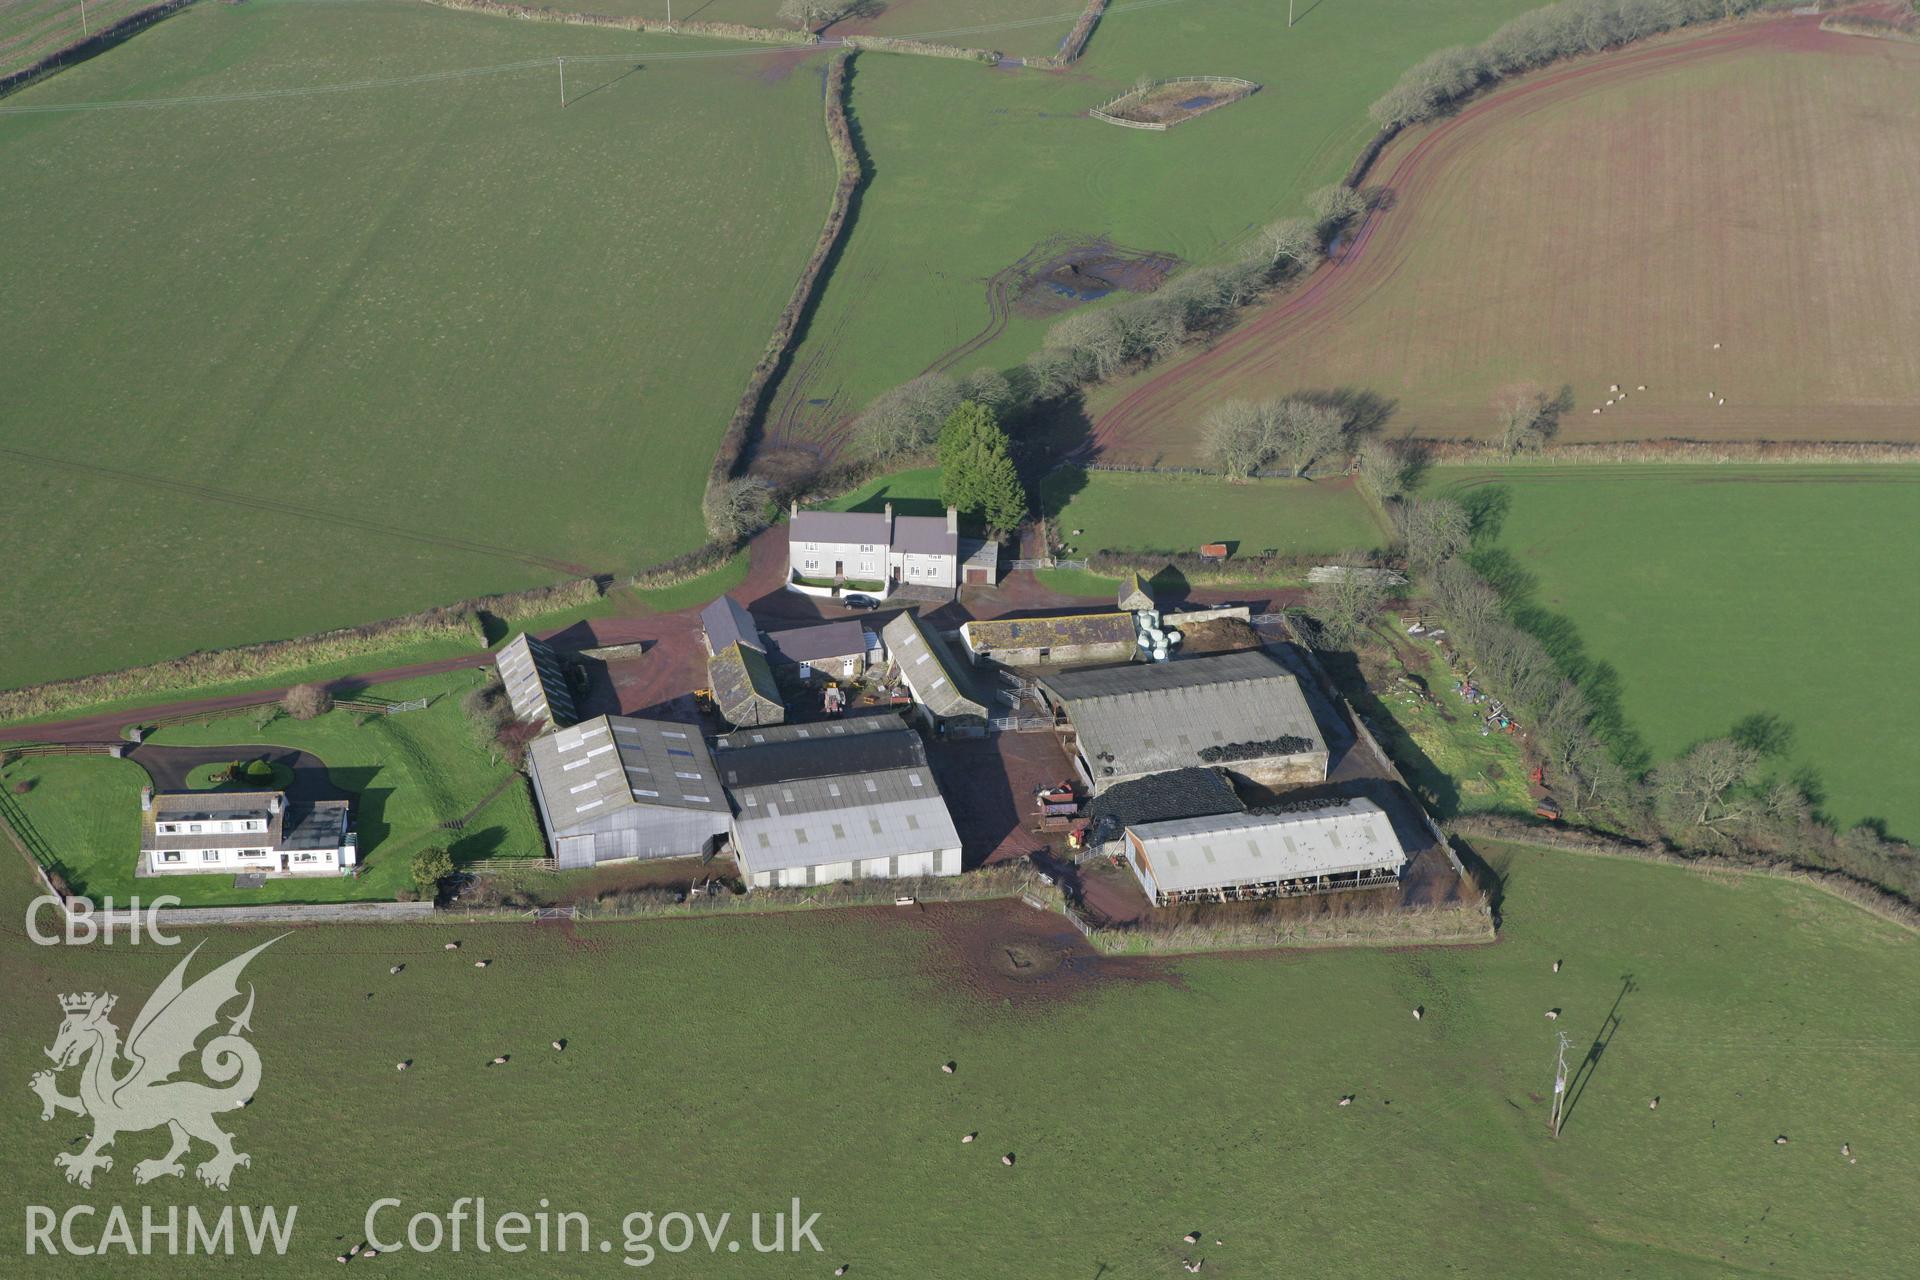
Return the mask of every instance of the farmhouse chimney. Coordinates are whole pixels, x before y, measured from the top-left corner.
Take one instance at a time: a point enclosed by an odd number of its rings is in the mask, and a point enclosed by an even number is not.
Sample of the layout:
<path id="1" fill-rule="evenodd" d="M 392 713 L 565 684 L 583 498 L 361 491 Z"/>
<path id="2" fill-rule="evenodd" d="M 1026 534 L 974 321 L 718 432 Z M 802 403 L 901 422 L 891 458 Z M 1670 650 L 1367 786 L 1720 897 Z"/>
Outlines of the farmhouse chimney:
<path id="1" fill-rule="evenodd" d="M 790 516 L 795 517 L 799 514 L 798 503 L 797 497 L 790 499 Z"/>
<path id="2" fill-rule="evenodd" d="M 946 530 L 949 535 L 957 535 L 957 508 L 949 505 L 946 512 Z"/>
<path id="3" fill-rule="evenodd" d="M 268 814 L 276 815 L 280 813 L 283 807 L 284 799 L 281 793 L 276 792 L 269 797 L 268 804 Z"/>
<path id="4" fill-rule="evenodd" d="M 140 805 L 143 812 L 151 812 L 153 805 L 153 789 L 150 785 L 142 787 L 140 795 Z"/>

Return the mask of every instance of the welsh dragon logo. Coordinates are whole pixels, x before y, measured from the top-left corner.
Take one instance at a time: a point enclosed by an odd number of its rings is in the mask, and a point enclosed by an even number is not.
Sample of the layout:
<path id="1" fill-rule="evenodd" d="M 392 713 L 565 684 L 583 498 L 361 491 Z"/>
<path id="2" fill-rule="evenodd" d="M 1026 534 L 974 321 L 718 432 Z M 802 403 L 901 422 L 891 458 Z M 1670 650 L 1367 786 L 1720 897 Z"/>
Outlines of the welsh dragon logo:
<path id="1" fill-rule="evenodd" d="M 133 1167 L 136 1184 L 185 1173 L 181 1161 L 196 1138 L 214 1148 L 213 1154 L 194 1170 L 203 1184 L 225 1190 L 236 1167 L 250 1165 L 250 1156 L 234 1149 L 233 1138 L 214 1123 L 214 1115 L 247 1105 L 262 1078 L 259 1053 L 243 1034 L 248 1031 L 255 998 L 249 983 L 244 1008 L 199 1050 L 199 1071 L 216 1085 L 175 1078 L 205 1032 L 218 1026 L 222 1008 L 240 996 L 239 978 L 247 963 L 278 938 L 244 953 L 187 986 L 184 974 L 200 946 L 196 946 L 153 992 L 133 1022 L 124 1046 L 110 1016 L 118 997 L 90 992 L 59 997 L 64 1017 L 55 1043 L 45 1051 L 56 1066 L 34 1073 L 29 1086 L 41 1098 L 43 1122 L 63 1111 L 93 1118 L 94 1130 L 83 1150 L 54 1156 L 69 1182 L 90 1188 L 96 1170 L 112 1170 L 113 1158 L 103 1153 L 119 1135 L 166 1126 L 172 1146 L 161 1158 L 141 1160 Z M 58 1073 L 80 1067 L 77 1095 L 59 1093 Z"/>

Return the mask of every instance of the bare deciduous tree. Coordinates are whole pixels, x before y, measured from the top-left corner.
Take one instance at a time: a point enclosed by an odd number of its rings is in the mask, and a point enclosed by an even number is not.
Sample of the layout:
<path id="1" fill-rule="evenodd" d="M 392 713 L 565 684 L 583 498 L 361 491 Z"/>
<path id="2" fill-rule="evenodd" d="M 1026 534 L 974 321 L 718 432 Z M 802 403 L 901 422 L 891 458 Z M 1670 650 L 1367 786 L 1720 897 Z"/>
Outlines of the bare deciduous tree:
<path id="1" fill-rule="evenodd" d="M 1409 562 L 1417 571 L 1431 571 L 1467 546 L 1471 535 L 1470 519 L 1459 504 L 1444 498 L 1427 499 L 1415 497 L 1401 504 L 1396 512 L 1399 529 Z"/>
<path id="2" fill-rule="evenodd" d="M 1336 407 L 1299 398 L 1289 398 L 1276 404 L 1271 412 L 1273 453 L 1285 460 L 1297 476 L 1304 476 L 1315 461 L 1341 447 L 1345 441 L 1348 424 L 1347 416 Z"/>
<path id="3" fill-rule="evenodd" d="M 942 425 L 963 400 L 958 386 L 945 374 L 928 374 L 888 391 L 873 400 L 854 423 L 854 434 L 860 450 L 872 456 L 886 458 L 931 449 Z"/>
<path id="4" fill-rule="evenodd" d="M 1358 482 L 1380 502 L 1392 502 L 1405 495 L 1410 479 L 1411 463 L 1393 442 L 1370 436 L 1361 442 L 1358 450 L 1356 474 Z"/>
<path id="5" fill-rule="evenodd" d="M 1538 385 L 1523 383 L 1504 388 L 1496 395 L 1494 404 L 1499 450 L 1507 457 L 1538 448 L 1549 438 L 1557 424 L 1553 400 Z"/>
<path id="6" fill-rule="evenodd" d="M 1681 757 L 1654 770 L 1653 781 L 1658 802 L 1677 823 L 1685 827 L 1712 830 L 1719 826 L 1751 818 L 1757 810 L 1759 798 L 1747 794 L 1762 757 L 1759 750 L 1726 737 L 1700 742 Z"/>
<path id="7" fill-rule="evenodd" d="M 1303 273 L 1312 270 L 1322 258 L 1322 242 L 1318 228 L 1312 219 L 1296 217 L 1279 220 L 1270 224 L 1259 233 L 1256 243 L 1259 259 L 1265 262 L 1270 270 L 1277 270 L 1285 266 Z"/>
<path id="8" fill-rule="evenodd" d="M 1307 609 L 1317 626 L 1321 644 L 1330 648 L 1348 648 L 1378 621 L 1390 592 L 1382 573 L 1368 565 L 1365 555 L 1349 551 L 1336 559 L 1336 566 L 1346 571 L 1313 585 L 1308 594 Z"/>
<path id="9" fill-rule="evenodd" d="M 781 20 L 791 22 L 802 29 L 815 30 L 828 25 L 845 15 L 850 6 L 846 3 L 834 3 L 829 0 L 783 0 L 776 14 Z"/>
<path id="10" fill-rule="evenodd" d="M 1218 405 L 1208 413 L 1202 428 L 1204 455 L 1212 467 L 1231 481 L 1242 482 L 1253 476 L 1268 458 L 1270 447 L 1266 415 L 1260 406 L 1244 401 L 1229 401 Z"/>
<path id="11" fill-rule="evenodd" d="M 704 513 L 709 535 L 717 540 L 730 542 L 749 537 L 766 526 L 773 490 L 766 480 L 751 476 L 741 476 L 709 489 Z"/>
<path id="12" fill-rule="evenodd" d="M 312 720 L 332 709 L 332 698 L 320 684 L 307 683 L 294 686 L 287 691 L 282 700 L 282 707 L 289 716 L 297 720 Z"/>

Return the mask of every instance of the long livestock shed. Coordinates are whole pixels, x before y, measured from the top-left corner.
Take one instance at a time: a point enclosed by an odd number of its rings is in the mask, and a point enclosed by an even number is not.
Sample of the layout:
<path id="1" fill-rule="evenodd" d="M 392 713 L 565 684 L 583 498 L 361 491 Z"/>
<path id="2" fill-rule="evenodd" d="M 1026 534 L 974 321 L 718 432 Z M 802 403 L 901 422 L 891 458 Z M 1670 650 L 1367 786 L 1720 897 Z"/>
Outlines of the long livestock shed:
<path id="1" fill-rule="evenodd" d="M 1407 858 L 1386 812 L 1368 799 L 1354 799 L 1291 812 L 1222 814 L 1132 825 L 1125 830 L 1126 860 L 1151 900 L 1162 906 L 1183 902 L 1300 895 L 1379 886 L 1395 882 Z"/>
<path id="2" fill-rule="evenodd" d="M 1041 696 L 1053 714 L 1069 755 L 1095 794 L 1126 780 L 1188 767 L 1217 766 L 1250 783 L 1265 786 L 1316 783 L 1326 780 L 1329 750 L 1296 678 L 1274 659 L 1261 651 L 1243 651 L 1046 675 L 1038 682 Z"/>
<path id="3" fill-rule="evenodd" d="M 523 632 L 497 651 L 495 663 L 516 719 L 531 723 L 544 722 L 556 728 L 568 726 L 575 720 L 575 709 L 560 660 L 551 647 Z"/>
<path id="4" fill-rule="evenodd" d="M 961 842 L 916 734 L 893 716 L 875 716 L 811 725 L 791 725 L 737 731 L 715 740 L 717 765 L 737 811 L 731 834 L 736 858 L 748 887 L 804 886 L 841 880 L 960 874 Z"/>
<path id="5" fill-rule="evenodd" d="M 586 868 L 603 862 L 699 855 L 711 852 L 728 830 L 731 811 L 712 756 L 697 725 L 613 716 L 603 716 L 535 740 L 529 754 L 529 770 L 538 806 L 558 867 Z"/>

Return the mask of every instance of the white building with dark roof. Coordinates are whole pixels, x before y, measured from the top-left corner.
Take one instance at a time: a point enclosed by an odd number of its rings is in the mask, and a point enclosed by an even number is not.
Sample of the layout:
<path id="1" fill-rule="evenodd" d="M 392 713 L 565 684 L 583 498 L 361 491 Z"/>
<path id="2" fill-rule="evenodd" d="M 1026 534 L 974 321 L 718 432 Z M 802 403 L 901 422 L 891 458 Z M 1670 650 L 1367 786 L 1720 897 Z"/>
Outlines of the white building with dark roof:
<path id="1" fill-rule="evenodd" d="M 700 855 L 713 851 L 728 829 L 731 811 L 711 753 L 697 725 L 614 716 L 601 716 L 534 741 L 527 760 L 540 816 L 558 865 L 563 868 L 591 867 L 600 863 Z"/>
<path id="2" fill-rule="evenodd" d="M 880 512 L 802 511 L 795 502 L 789 510 L 789 586 L 802 580 L 843 586 L 846 590 L 884 597 L 903 585 L 954 592 L 960 583 L 960 545 L 957 510 L 949 507 L 944 517 L 895 516 L 891 502 Z"/>
<path id="3" fill-rule="evenodd" d="M 1064 747 L 1095 794 L 1121 781 L 1188 767 L 1215 766 L 1260 787 L 1314 783 L 1326 780 L 1329 749 L 1296 678 L 1282 665 L 1263 652 L 1253 650 L 1045 675 L 1038 683 L 1042 699 L 1054 714 Z"/>
<path id="4" fill-rule="evenodd" d="M 282 790 L 156 792 L 144 787 L 141 793 L 141 875 L 212 873 L 254 873 L 273 876 L 336 875 L 357 863 L 357 841 L 351 825 L 349 800 L 339 799 L 292 801 Z"/>
<path id="5" fill-rule="evenodd" d="M 523 632 L 501 648 L 496 655 L 495 663 L 516 719 L 530 723 L 544 723 L 556 728 L 574 723 L 575 710 L 563 666 L 551 647 Z"/>
<path id="6" fill-rule="evenodd" d="M 916 734 L 889 715 L 737 731 L 715 740 L 717 764 L 736 811 L 732 826 L 732 845 L 742 876 L 750 887 L 793 887 L 856 879 L 958 875 L 961 869 L 961 842 Z"/>
<path id="7" fill-rule="evenodd" d="M 1126 860 L 1150 899 L 1162 906 L 1183 902 L 1305 895 L 1394 884 L 1406 862 L 1406 854 L 1387 814 L 1370 799 L 1351 799 L 1293 811 L 1228 813 L 1130 825 L 1125 830 Z"/>
<path id="8" fill-rule="evenodd" d="M 822 624 L 766 632 L 765 637 L 768 659 L 776 666 L 792 666 L 837 679 L 855 679 L 882 655 L 881 643 L 877 634 L 866 629 L 857 620 L 845 619 Z"/>

